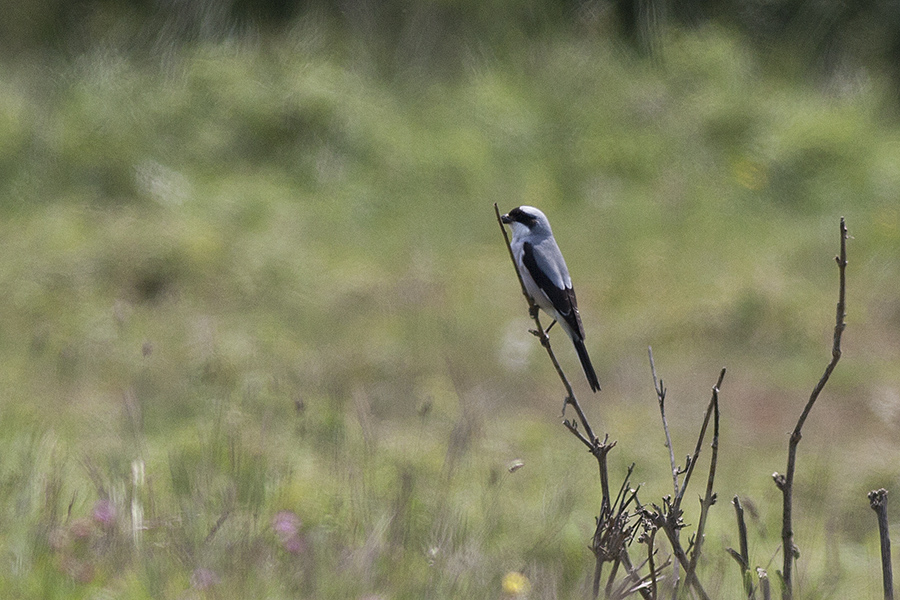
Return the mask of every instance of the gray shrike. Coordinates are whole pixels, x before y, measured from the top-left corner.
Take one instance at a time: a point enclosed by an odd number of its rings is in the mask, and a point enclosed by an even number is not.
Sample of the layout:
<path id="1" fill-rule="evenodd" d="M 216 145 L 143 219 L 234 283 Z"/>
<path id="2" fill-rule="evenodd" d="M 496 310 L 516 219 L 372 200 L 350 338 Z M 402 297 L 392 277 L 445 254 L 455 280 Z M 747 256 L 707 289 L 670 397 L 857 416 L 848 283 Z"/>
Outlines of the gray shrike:
<path id="1" fill-rule="evenodd" d="M 600 385 L 584 344 L 585 333 L 578 309 L 576 297 L 565 261 L 554 238 L 548 219 L 539 209 L 528 206 L 519 206 L 501 217 L 502 223 L 510 225 L 513 233 L 511 245 L 517 268 L 522 278 L 525 288 L 535 305 L 542 309 L 560 325 L 572 341 L 574 345 L 587 379 L 593 392 L 600 391 Z"/>

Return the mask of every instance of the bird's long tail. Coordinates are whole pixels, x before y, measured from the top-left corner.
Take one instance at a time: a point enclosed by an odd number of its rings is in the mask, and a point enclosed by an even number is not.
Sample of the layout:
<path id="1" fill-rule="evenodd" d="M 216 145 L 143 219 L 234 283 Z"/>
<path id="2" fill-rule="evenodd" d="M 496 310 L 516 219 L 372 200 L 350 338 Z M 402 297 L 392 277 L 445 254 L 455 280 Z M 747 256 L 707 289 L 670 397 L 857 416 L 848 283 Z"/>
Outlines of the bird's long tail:
<path id="1" fill-rule="evenodd" d="M 573 342 L 592 392 L 600 391 L 601 388 L 596 374 L 592 365 L 584 343 L 582 340 L 575 339 Z"/>

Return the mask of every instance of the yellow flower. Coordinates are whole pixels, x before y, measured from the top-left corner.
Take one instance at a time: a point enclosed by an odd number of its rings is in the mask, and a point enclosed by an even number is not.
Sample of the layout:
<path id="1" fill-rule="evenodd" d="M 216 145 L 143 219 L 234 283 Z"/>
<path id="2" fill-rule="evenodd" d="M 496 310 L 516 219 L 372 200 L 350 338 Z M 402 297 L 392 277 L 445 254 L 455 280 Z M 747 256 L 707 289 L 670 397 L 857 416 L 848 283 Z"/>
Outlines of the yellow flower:
<path id="1" fill-rule="evenodd" d="M 508 573 L 503 577 L 502 584 L 502 589 L 505 595 L 513 597 L 524 598 L 530 590 L 531 584 L 527 577 L 523 573 L 513 571 Z"/>

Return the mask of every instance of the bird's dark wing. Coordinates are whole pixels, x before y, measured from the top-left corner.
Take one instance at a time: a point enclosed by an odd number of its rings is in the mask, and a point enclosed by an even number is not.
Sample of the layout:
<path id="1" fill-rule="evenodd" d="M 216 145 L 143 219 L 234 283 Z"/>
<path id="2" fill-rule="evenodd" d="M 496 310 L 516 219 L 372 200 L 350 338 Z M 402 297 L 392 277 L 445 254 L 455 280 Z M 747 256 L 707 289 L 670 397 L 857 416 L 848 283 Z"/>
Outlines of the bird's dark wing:
<path id="1" fill-rule="evenodd" d="M 585 336 L 584 329 L 578 312 L 576 296 L 572 287 L 559 288 L 539 266 L 533 245 L 527 241 L 523 245 L 523 254 L 522 261 L 534 281 L 546 295 L 557 311 L 565 320 L 569 326 L 582 340 Z"/>

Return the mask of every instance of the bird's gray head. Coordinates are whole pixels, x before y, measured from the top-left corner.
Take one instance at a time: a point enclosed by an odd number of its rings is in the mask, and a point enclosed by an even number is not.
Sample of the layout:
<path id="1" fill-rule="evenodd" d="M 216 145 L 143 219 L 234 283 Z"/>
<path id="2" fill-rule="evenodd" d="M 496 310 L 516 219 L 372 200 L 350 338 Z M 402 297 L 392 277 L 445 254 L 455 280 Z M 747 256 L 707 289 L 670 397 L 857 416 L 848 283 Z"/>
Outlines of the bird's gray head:
<path id="1" fill-rule="evenodd" d="M 552 235 L 552 233 L 548 219 L 543 212 L 536 208 L 529 206 L 520 206 L 501 216 L 501 221 L 505 224 L 511 225 L 514 233 L 529 233 L 537 235 L 542 234 Z"/>

